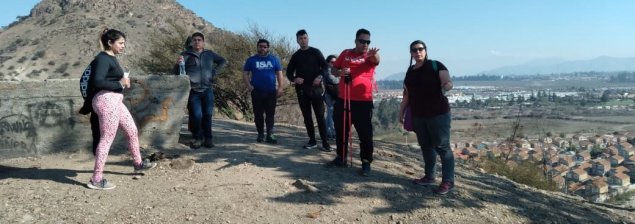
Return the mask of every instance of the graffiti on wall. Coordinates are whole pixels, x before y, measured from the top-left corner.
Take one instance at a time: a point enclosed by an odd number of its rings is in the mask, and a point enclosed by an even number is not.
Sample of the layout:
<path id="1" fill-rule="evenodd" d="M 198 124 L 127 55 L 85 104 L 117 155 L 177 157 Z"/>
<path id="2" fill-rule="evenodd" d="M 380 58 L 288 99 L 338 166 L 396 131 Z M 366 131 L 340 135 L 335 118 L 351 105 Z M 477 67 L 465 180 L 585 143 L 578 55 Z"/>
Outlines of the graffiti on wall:
<path id="1" fill-rule="evenodd" d="M 0 150 L 10 150 L 21 149 L 26 151 L 30 153 L 36 153 L 37 151 L 36 145 L 37 139 L 37 134 L 36 129 L 33 123 L 29 117 L 21 114 L 15 114 L 0 118 Z"/>
<path id="2" fill-rule="evenodd" d="M 26 106 L 28 114 L 13 114 L 0 118 L 0 150 L 11 151 L 23 151 L 29 153 L 38 153 L 38 141 L 41 136 L 55 135 L 59 133 L 67 133 L 73 129 L 75 125 L 74 119 L 72 119 L 73 107 L 73 101 L 69 99 L 63 100 L 47 101 L 28 104 Z"/>
<path id="3" fill-rule="evenodd" d="M 74 126 L 73 120 L 71 119 L 72 115 L 73 101 L 69 99 L 70 100 L 53 101 L 49 101 L 31 104 L 27 106 L 38 128 L 66 127 L 67 125 Z"/>

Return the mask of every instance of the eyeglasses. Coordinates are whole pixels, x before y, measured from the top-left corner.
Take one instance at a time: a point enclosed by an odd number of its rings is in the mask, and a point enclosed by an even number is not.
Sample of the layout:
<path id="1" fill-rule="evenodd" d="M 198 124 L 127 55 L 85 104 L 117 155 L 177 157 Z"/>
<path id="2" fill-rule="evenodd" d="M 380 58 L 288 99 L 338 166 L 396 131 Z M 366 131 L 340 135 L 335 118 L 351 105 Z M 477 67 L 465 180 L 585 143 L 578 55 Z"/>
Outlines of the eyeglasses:
<path id="1" fill-rule="evenodd" d="M 420 48 L 411 48 L 410 51 L 411 53 L 422 52 L 426 49 L 422 47 L 418 47 Z"/>
<path id="2" fill-rule="evenodd" d="M 364 44 L 368 44 L 368 46 L 371 42 L 371 40 L 369 40 L 357 39 L 358 42 L 363 45 Z"/>
<path id="3" fill-rule="evenodd" d="M 267 49 L 268 47 L 269 46 L 259 45 L 258 48 L 260 48 Z"/>

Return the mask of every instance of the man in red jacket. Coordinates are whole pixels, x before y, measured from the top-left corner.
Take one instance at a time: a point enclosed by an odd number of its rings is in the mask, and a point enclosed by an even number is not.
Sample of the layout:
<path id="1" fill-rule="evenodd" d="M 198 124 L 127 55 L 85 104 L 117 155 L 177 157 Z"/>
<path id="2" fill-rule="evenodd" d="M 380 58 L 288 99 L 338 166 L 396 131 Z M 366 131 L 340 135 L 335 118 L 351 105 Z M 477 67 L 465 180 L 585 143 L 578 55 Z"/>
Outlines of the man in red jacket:
<path id="1" fill-rule="evenodd" d="M 336 133 L 337 153 L 337 157 L 327 165 L 338 167 L 345 167 L 348 150 L 348 144 L 350 124 L 354 125 L 356 129 L 360 143 L 360 155 L 362 162 L 362 168 L 360 174 L 363 176 L 368 176 L 371 170 L 370 165 L 373 159 L 373 129 L 372 125 L 373 97 L 372 93 L 374 80 L 375 68 L 379 65 L 380 59 L 378 52 L 379 48 L 368 48 L 371 42 L 370 37 L 370 32 L 365 29 L 359 29 L 356 33 L 355 44 L 355 48 L 342 51 L 339 55 L 334 64 L 334 75 L 338 76 L 342 78 L 339 84 L 339 94 L 338 99 L 335 105 L 334 118 Z M 350 109 L 345 112 L 344 107 L 348 107 L 350 101 Z"/>

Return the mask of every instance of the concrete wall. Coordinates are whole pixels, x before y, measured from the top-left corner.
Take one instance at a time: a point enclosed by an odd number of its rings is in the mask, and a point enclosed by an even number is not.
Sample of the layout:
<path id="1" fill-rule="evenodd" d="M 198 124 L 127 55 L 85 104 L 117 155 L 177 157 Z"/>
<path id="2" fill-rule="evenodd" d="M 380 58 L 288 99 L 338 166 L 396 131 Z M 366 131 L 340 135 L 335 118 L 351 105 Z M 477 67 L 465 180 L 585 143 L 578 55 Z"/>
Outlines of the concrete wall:
<path id="1" fill-rule="evenodd" d="M 82 115 L 77 112 L 83 103 L 83 99 L 80 94 L 78 79 L 65 80 L 34 81 L 12 82 L 0 82 L 0 158 L 20 157 L 37 154 L 63 152 L 76 152 L 82 150 L 91 151 L 92 140 L 88 115 Z M 141 146 L 152 146 L 160 148 L 165 148 L 178 144 L 179 130 L 181 126 L 189 92 L 189 82 L 187 77 L 150 75 L 136 78 L 132 77 L 132 87 L 124 92 L 125 97 L 124 102 L 132 114 L 139 130 L 139 140 Z M 111 152 L 126 152 L 126 141 L 120 129 L 117 139 L 113 145 Z"/>

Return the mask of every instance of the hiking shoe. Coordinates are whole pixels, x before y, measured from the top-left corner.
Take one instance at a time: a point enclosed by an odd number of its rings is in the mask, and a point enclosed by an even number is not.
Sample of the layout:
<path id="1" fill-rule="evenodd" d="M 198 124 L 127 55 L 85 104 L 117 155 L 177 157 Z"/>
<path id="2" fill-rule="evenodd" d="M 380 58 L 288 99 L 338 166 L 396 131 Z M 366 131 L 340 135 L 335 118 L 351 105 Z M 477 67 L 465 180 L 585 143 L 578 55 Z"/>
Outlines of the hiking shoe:
<path id="1" fill-rule="evenodd" d="M 324 144 L 322 148 L 320 148 L 321 151 L 326 152 L 331 152 L 333 151 L 330 146 L 331 145 L 326 144 L 325 146 Z"/>
<path id="2" fill-rule="evenodd" d="M 263 142 L 264 138 L 264 135 L 262 134 L 258 134 L 258 136 L 256 140 L 259 144 L 260 143 Z"/>
<path id="3" fill-rule="evenodd" d="M 434 193 L 444 195 L 451 191 L 454 187 L 454 183 L 451 182 L 443 181 L 439 186 L 438 188 L 434 190 Z"/>
<path id="4" fill-rule="evenodd" d="M 201 147 L 202 143 L 200 140 L 193 140 L 190 146 L 191 149 L 199 149 Z"/>
<path id="5" fill-rule="evenodd" d="M 268 135 L 265 140 L 266 143 L 275 144 L 277 144 L 277 140 L 276 140 L 275 136 L 271 135 Z"/>
<path id="6" fill-rule="evenodd" d="M 145 159 L 139 166 L 135 166 L 134 169 L 135 173 L 140 173 L 151 169 L 155 167 L 156 167 L 157 163 L 150 162 L 150 160 L 149 159 Z"/>
<path id="7" fill-rule="evenodd" d="M 211 140 L 209 141 L 204 141 L 206 142 L 202 145 L 206 148 L 213 148 L 215 146 L 212 142 Z"/>
<path id="8" fill-rule="evenodd" d="M 367 177 L 369 176 L 371 171 L 371 167 L 369 162 L 363 162 L 362 165 L 362 167 L 359 174 L 362 176 Z"/>
<path id="9" fill-rule="evenodd" d="M 302 147 L 305 149 L 313 149 L 317 148 L 317 144 L 314 142 L 309 141 L 309 142 Z"/>
<path id="10" fill-rule="evenodd" d="M 115 188 L 116 186 L 112 184 L 105 179 L 102 179 L 100 182 L 94 183 L 91 179 L 87 185 L 87 187 L 91 189 L 102 190 L 110 190 Z"/>
<path id="11" fill-rule="evenodd" d="M 343 168 L 347 166 L 346 162 L 341 159 L 343 158 L 339 157 L 336 157 L 335 159 L 327 163 L 326 166 L 328 168 L 336 167 L 339 168 Z"/>
<path id="12" fill-rule="evenodd" d="M 436 184 L 435 183 L 435 179 L 433 178 L 429 178 L 426 176 L 423 177 L 419 179 L 415 179 L 412 181 L 414 184 L 427 186 Z"/>

